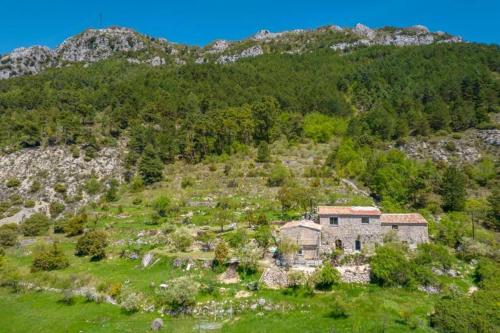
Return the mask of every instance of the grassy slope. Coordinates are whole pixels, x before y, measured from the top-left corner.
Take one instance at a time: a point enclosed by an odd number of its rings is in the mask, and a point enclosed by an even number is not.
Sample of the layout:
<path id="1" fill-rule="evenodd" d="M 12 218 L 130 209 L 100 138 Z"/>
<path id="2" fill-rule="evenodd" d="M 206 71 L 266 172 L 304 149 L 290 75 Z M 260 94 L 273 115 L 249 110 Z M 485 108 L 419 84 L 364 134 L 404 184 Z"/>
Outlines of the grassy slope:
<path id="1" fill-rule="evenodd" d="M 284 313 L 277 312 L 269 313 L 250 312 L 226 321 L 220 332 L 246 332 L 250 331 L 263 332 L 370 332 L 386 330 L 384 332 L 432 332 L 426 325 L 425 316 L 432 309 L 429 297 L 421 293 L 395 289 L 381 289 L 377 287 L 354 287 L 344 286 L 336 289 L 333 293 L 342 294 L 346 297 L 350 316 L 344 319 L 332 319 L 329 315 L 329 305 L 332 295 L 328 293 L 309 297 L 286 295 L 278 291 L 262 291 L 260 296 L 270 299 L 304 305 L 301 309 Z M 2 325 L 1 332 L 74 332 L 78 331 L 89 332 L 147 332 L 150 323 L 157 315 L 153 313 L 126 314 L 115 306 L 88 302 L 78 298 L 72 306 L 60 302 L 60 295 L 44 293 L 26 294 L 14 294 L 4 289 L 0 289 L 0 321 Z M 167 332 L 192 332 L 199 323 L 211 322 L 210 317 L 205 320 L 187 317 L 179 318 L 164 318 Z M 405 311 L 413 313 L 413 318 L 419 322 L 422 327 L 412 330 L 406 325 L 402 315 Z"/>
<path id="2" fill-rule="evenodd" d="M 231 197 L 235 203 L 233 209 L 235 219 L 245 226 L 243 211 L 246 206 L 265 211 L 270 218 L 280 218 L 279 204 L 275 199 L 277 189 L 265 186 L 266 176 L 248 177 L 248 171 L 256 169 L 263 175 L 269 172 L 264 165 L 250 166 L 255 163 L 252 157 L 232 156 L 228 161 L 214 161 L 206 164 L 190 165 L 179 163 L 168 167 L 166 174 L 167 181 L 141 192 L 124 194 L 119 202 L 110 204 L 108 208 L 91 209 L 90 214 L 98 214 L 98 226 L 106 228 L 111 240 L 108 257 L 100 262 L 90 262 L 86 259 L 73 256 L 76 239 L 58 235 L 44 236 L 37 240 L 55 238 L 59 240 L 71 263 L 69 269 L 53 272 L 29 273 L 34 245 L 8 249 L 7 259 L 27 274 L 27 278 L 38 284 L 64 288 L 64 283 L 75 275 L 95 286 L 119 282 L 150 297 L 155 293 L 150 283 L 157 285 L 177 276 L 189 274 L 199 282 L 215 281 L 216 273 L 205 269 L 195 269 L 187 272 L 172 265 L 171 260 L 177 257 L 197 256 L 212 257 L 212 253 L 190 252 L 181 254 L 170 252 L 167 247 L 159 246 L 154 251 L 164 255 L 160 262 L 146 269 L 141 269 L 139 260 L 120 259 L 119 254 L 123 247 L 123 241 L 135 244 L 140 231 L 163 227 L 144 224 L 150 217 L 152 210 L 147 204 L 159 195 L 166 195 L 178 202 L 210 198 Z M 333 319 L 329 317 L 333 295 L 329 293 L 310 296 L 291 294 L 280 291 L 261 290 L 251 296 L 252 303 L 262 296 L 276 304 L 291 304 L 296 306 L 295 310 L 286 313 L 251 311 L 240 314 L 225 323 L 224 332 L 245 332 L 249 331 L 268 332 L 362 332 L 373 331 L 400 332 L 409 330 L 403 319 L 408 313 L 412 320 L 420 323 L 416 332 L 428 332 L 426 314 L 432 311 L 433 299 L 424 293 L 398 289 L 384 289 L 373 286 L 344 286 L 337 287 L 333 292 L 341 295 L 347 304 L 350 316 L 345 319 Z M 80 330 L 86 332 L 146 332 L 151 321 L 157 314 L 125 314 L 118 307 L 105 304 L 88 303 L 80 299 L 74 305 L 68 306 L 58 302 L 62 295 L 41 293 L 16 295 L 0 289 L 0 332 L 71 332 Z M 297 183 L 309 186 L 315 178 L 304 177 L 304 172 L 307 168 L 320 165 L 330 149 L 330 145 L 301 145 L 291 148 L 278 145 L 273 146 L 273 156 L 289 166 Z M 344 186 L 329 177 L 319 179 L 319 185 L 312 189 L 326 201 L 331 193 L 356 203 L 370 200 L 349 192 Z M 196 225 L 208 225 L 217 228 L 213 220 L 213 207 L 192 207 L 180 204 L 178 212 L 171 216 L 168 223 L 181 223 L 183 214 L 194 212 L 192 222 Z M 169 332 L 192 332 L 194 327 L 202 319 L 186 318 L 167 318 Z M 199 301 L 206 301 L 214 298 L 219 301 L 231 299 L 238 290 L 245 290 L 244 285 L 219 285 L 227 291 L 216 297 L 201 295 Z M 454 283 L 464 290 L 469 287 L 471 281 L 455 279 L 448 283 Z M 180 182 L 187 176 L 194 178 L 193 186 L 183 189 Z M 231 164 L 232 168 L 228 177 L 223 174 L 224 164 Z M 225 186 L 230 179 L 235 179 L 239 185 L 235 188 Z M 135 198 L 142 198 L 142 204 L 132 204 Z"/>

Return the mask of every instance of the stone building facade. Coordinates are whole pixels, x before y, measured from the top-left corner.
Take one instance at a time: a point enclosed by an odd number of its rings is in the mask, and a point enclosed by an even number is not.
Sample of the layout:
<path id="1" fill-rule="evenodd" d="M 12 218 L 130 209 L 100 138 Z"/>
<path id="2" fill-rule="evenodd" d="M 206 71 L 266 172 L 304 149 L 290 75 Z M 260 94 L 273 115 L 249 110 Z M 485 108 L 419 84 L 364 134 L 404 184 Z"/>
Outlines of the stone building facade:
<path id="1" fill-rule="evenodd" d="M 348 252 L 352 252 L 364 250 L 373 250 L 376 244 L 382 244 L 385 237 L 396 237 L 401 241 L 408 244 L 411 249 L 420 244 L 428 241 L 428 232 L 427 221 L 418 213 L 404 214 L 383 214 L 377 207 L 320 206 L 317 210 L 317 221 L 306 220 L 289 222 L 281 228 L 281 237 L 286 238 L 296 243 L 299 248 L 295 261 L 319 259 L 322 253 L 327 253 L 340 248 Z"/>

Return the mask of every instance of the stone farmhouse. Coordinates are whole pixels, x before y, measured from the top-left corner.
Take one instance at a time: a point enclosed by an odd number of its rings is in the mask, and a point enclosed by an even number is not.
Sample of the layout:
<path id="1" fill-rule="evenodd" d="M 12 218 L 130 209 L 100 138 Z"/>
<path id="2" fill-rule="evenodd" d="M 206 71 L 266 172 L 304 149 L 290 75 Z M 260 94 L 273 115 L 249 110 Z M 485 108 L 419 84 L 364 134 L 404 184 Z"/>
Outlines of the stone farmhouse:
<path id="1" fill-rule="evenodd" d="M 320 206 L 317 210 L 317 221 L 307 220 L 289 222 L 282 226 L 280 230 L 281 237 L 296 242 L 299 248 L 295 261 L 308 260 L 319 260 L 321 253 L 329 253 L 333 250 L 341 248 L 347 252 L 353 252 L 365 249 L 373 249 L 375 245 L 382 243 L 385 237 L 391 235 L 396 237 L 401 241 L 408 244 L 409 248 L 415 248 L 418 244 L 428 242 L 428 229 L 427 222 L 419 213 L 401 214 L 383 214 L 377 207 L 337 206 Z"/>

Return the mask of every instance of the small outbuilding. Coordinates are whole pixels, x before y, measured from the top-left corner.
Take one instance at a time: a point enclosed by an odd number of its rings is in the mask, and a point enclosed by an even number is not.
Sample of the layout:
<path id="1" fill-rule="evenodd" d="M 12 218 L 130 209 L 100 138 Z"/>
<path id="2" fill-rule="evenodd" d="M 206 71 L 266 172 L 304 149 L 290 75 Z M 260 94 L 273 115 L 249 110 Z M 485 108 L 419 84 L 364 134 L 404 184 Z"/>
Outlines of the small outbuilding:
<path id="1" fill-rule="evenodd" d="M 299 221 L 295 221 L 289 222 L 282 226 L 280 232 L 282 238 L 293 242 L 298 245 L 298 251 L 295 259 L 296 261 L 307 260 L 315 260 L 319 259 L 319 254 L 321 243 L 321 225 L 309 220 L 303 220 Z"/>

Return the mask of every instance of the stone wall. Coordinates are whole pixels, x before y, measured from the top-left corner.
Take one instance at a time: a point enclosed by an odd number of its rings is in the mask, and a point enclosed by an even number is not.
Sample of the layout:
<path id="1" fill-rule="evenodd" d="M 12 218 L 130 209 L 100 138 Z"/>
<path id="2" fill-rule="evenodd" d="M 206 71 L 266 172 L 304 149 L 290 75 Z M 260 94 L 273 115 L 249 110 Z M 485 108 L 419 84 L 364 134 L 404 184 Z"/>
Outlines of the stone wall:
<path id="1" fill-rule="evenodd" d="M 301 226 L 297 226 L 297 227 L 282 229 L 281 233 L 282 237 L 294 242 L 302 249 L 302 254 L 297 254 L 295 259 L 301 260 L 313 260 L 318 258 L 318 251 L 321 240 L 321 233 L 319 230 L 315 230 L 305 227 Z"/>
<path id="2" fill-rule="evenodd" d="M 411 247 L 409 248 L 415 248 L 418 244 L 428 242 L 428 229 L 427 225 L 419 224 L 398 224 L 397 230 L 393 229 L 391 224 L 384 224 L 381 226 L 383 235 L 390 233 L 394 233 L 400 241 L 405 242 Z"/>
<path id="3" fill-rule="evenodd" d="M 320 223 L 322 226 L 322 246 L 326 249 L 335 249 L 336 240 L 342 241 L 342 247 L 348 252 L 354 251 L 356 239 L 361 242 L 361 249 L 366 247 L 373 248 L 375 243 L 382 243 L 382 240 L 380 216 L 370 216 L 368 224 L 363 224 L 361 216 L 339 216 L 338 219 L 339 220 L 338 225 L 330 225 L 330 215 L 322 215 L 320 218 Z"/>

